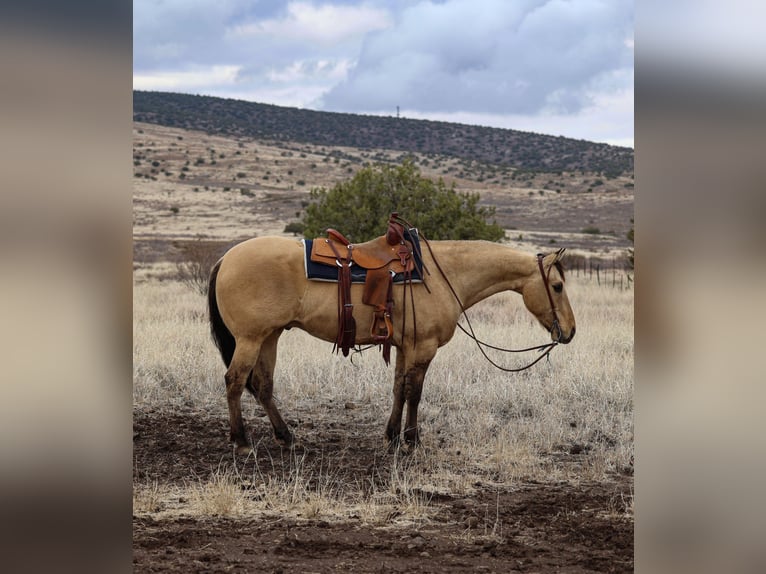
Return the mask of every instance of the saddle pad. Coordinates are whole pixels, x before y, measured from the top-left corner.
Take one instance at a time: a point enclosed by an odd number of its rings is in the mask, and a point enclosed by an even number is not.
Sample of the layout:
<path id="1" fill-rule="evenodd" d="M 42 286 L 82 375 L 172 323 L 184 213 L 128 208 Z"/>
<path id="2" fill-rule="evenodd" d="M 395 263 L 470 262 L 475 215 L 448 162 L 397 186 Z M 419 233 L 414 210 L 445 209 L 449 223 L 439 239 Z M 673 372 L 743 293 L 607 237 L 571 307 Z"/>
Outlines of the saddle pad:
<path id="1" fill-rule="evenodd" d="M 307 278 L 311 280 L 334 282 L 338 282 L 338 273 L 339 269 L 337 265 L 331 266 L 312 262 L 310 258 L 312 249 L 313 239 L 304 239 L 302 241 L 304 245 L 304 266 Z M 406 238 L 412 242 L 414 251 L 413 258 L 415 262 L 415 266 L 412 272 L 412 282 L 421 284 L 423 275 L 422 269 L 423 265 L 419 252 L 420 247 L 419 242 L 415 233 L 411 233 Z M 353 283 L 364 283 L 367 276 L 367 270 L 355 264 L 350 267 L 351 279 Z M 403 283 L 405 279 L 404 273 L 399 273 L 394 276 L 394 283 Z"/>

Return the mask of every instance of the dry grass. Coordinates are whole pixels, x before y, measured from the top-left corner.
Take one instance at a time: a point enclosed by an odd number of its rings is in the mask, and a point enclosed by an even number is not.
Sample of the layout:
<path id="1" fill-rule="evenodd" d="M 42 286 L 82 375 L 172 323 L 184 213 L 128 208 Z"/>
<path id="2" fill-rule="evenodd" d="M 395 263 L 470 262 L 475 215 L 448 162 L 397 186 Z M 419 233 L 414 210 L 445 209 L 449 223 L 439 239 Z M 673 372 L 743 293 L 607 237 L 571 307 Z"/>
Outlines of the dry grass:
<path id="1" fill-rule="evenodd" d="M 594 281 L 571 279 L 568 289 L 579 326 L 573 343 L 555 349 L 550 360 L 516 376 L 497 371 L 484 360 L 469 339 L 460 333 L 438 354 L 428 372 L 420 412 L 424 448 L 392 462 L 390 474 L 374 486 L 344 483 L 329 462 L 317 477 L 316 470 L 307 471 L 298 453 L 285 476 L 263 468 L 251 477 L 221 470 L 205 481 L 191 482 L 182 494 L 146 480 L 134 489 L 134 513 L 178 512 L 206 515 L 270 514 L 330 520 L 356 519 L 371 525 L 429 521 L 429 497 L 436 493 L 470 496 L 477 482 L 509 486 L 526 480 L 584 482 L 605 480 L 633 463 L 633 291 L 598 287 Z M 204 297 L 177 281 L 160 281 L 138 276 L 134 288 L 134 406 L 139 409 L 178 405 L 210 409 L 226 417 L 222 379 L 225 370 L 209 336 Z M 372 351 L 348 360 L 330 353 L 331 346 L 295 329 L 282 335 L 274 393 L 285 415 L 299 408 L 341 400 L 371 407 L 380 417 L 381 433 L 389 410 L 392 369 L 382 370 L 379 354 Z M 515 293 L 492 297 L 469 312 L 478 335 L 485 341 L 523 347 L 543 341 L 546 336 Z M 616 501 L 611 512 L 631 515 L 633 501 Z M 524 358 L 497 356 L 499 362 L 517 366 Z M 487 536 L 501 535 L 488 516 Z"/>
<path id="2" fill-rule="evenodd" d="M 167 489 L 163 489 L 156 480 L 148 480 L 145 482 L 135 482 L 133 489 L 133 515 L 152 514 L 157 513 L 163 509 L 163 500 L 168 497 Z"/>
<path id="3" fill-rule="evenodd" d="M 141 406 L 156 404 L 214 404 L 220 401 L 222 365 L 210 338 L 204 297 L 182 283 L 169 281 L 136 284 L 134 288 L 133 343 L 134 393 L 134 405 Z"/>
<path id="4" fill-rule="evenodd" d="M 234 516 L 242 514 L 246 507 L 246 500 L 243 494 L 241 483 L 237 476 L 228 471 L 219 471 L 212 474 L 207 480 L 194 483 L 187 489 L 190 501 L 189 505 L 193 514 L 207 516 Z"/>
<path id="5" fill-rule="evenodd" d="M 335 521 L 358 520 L 361 524 L 375 526 L 417 524 L 425 524 L 436 511 L 429 506 L 430 496 L 419 488 L 419 476 L 406 460 L 394 464 L 389 478 L 384 487 L 378 486 L 360 489 L 357 485 L 345 484 L 329 470 L 318 475 L 304 466 L 302 456 L 292 452 L 294 460 L 286 474 L 259 472 L 247 477 L 235 469 L 217 470 L 204 480 L 191 481 L 184 487 L 159 484 L 156 480 L 135 481 L 133 491 L 133 515 L 152 515 L 159 518 L 181 515 L 192 516 L 260 516 L 282 520 L 318 520 Z"/>

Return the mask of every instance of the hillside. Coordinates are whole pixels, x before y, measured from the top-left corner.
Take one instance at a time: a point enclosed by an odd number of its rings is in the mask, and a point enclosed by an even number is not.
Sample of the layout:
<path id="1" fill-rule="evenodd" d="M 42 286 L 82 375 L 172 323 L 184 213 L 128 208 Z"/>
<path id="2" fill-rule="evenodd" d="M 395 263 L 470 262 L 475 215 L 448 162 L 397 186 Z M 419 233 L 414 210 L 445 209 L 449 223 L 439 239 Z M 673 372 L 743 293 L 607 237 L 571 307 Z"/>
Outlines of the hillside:
<path id="1" fill-rule="evenodd" d="M 133 91 L 133 121 L 199 131 L 212 135 L 370 149 L 374 148 L 445 156 L 525 170 L 543 172 L 580 171 L 613 177 L 633 172 L 634 158 L 633 149 L 573 139 L 512 130 L 424 120 L 315 111 L 220 98 L 161 92 Z"/>
<path id="2" fill-rule="evenodd" d="M 330 187 L 351 177 L 366 164 L 379 162 L 397 164 L 408 156 L 428 178 L 440 179 L 462 191 L 481 194 L 481 204 L 495 206 L 497 222 L 506 229 L 509 245 L 534 252 L 562 246 L 603 257 L 620 256 L 631 245 L 625 236 L 632 225 L 634 192 L 633 175 L 614 177 L 578 172 L 546 173 L 515 170 L 452 157 L 403 152 L 394 150 L 324 146 L 215 135 L 135 121 L 133 135 L 134 190 L 133 197 L 133 229 L 137 262 L 171 258 L 179 254 L 171 247 L 177 242 L 202 238 L 224 244 L 256 235 L 283 234 L 286 224 L 299 220 L 310 200 L 309 193 L 313 187 Z"/>

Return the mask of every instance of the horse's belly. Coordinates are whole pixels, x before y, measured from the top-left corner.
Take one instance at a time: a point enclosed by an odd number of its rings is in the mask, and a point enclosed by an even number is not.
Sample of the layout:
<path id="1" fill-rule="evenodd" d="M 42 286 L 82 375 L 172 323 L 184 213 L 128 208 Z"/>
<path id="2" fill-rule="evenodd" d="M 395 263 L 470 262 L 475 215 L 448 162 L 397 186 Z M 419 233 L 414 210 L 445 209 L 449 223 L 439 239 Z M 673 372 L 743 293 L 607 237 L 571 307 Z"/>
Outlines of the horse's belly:
<path id="1" fill-rule="evenodd" d="M 296 324 L 311 335 L 333 343 L 337 336 L 339 312 L 338 303 L 338 285 L 333 283 L 309 281 L 302 303 L 300 316 Z M 353 307 L 353 315 L 356 326 L 356 344 L 366 344 L 371 342 L 370 333 L 373 315 L 373 307 L 362 303 L 362 285 L 353 285 L 351 289 L 351 300 Z"/>

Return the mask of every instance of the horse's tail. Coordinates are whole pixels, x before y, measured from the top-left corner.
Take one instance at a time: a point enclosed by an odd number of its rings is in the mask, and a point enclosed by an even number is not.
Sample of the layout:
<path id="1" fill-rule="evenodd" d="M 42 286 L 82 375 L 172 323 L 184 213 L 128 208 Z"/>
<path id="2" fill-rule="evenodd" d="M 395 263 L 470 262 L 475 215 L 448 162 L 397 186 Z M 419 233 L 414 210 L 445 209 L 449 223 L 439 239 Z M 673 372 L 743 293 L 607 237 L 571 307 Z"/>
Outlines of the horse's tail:
<path id="1" fill-rule="evenodd" d="M 235 348 L 235 339 L 224 323 L 219 311 L 216 296 L 216 285 L 217 277 L 222 260 L 220 259 L 212 268 L 209 280 L 208 289 L 208 303 L 210 327 L 212 337 L 219 350 L 225 365 L 228 367 L 231 363 Z"/>

